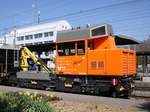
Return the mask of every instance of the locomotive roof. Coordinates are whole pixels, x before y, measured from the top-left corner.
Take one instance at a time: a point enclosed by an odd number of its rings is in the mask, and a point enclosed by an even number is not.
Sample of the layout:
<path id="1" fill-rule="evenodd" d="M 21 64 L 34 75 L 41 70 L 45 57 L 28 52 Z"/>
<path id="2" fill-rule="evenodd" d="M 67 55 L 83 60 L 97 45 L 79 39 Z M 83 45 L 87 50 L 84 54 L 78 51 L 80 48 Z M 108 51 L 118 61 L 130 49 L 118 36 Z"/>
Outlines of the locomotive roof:
<path id="1" fill-rule="evenodd" d="M 141 42 L 131 37 L 123 35 L 113 35 L 112 37 L 116 38 L 115 39 L 116 45 L 123 45 L 134 44 L 138 44 Z M 99 36 L 95 36 L 91 38 L 87 37 L 82 39 L 70 40 L 60 41 L 56 43 L 70 42 L 79 41 L 87 39 L 89 40 L 92 39 L 101 38 L 106 37 L 111 35 L 97 35 Z"/>
<path id="2" fill-rule="evenodd" d="M 116 45 L 123 45 L 136 44 L 141 43 L 132 37 L 130 37 L 125 35 L 113 35 L 113 28 L 112 30 L 112 26 L 108 24 L 101 24 L 99 25 L 82 27 L 83 28 L 78 27 L 75 29 L 74 29 L 63 31 L 58 32 L 57 37 L 57 42 L 60 42 L 72 40 L 77 40 L 89 38 L 93 38 L 94 37 L 95 39 L 95 36 L 99 36 L 103 37 L 105 35 L 112 35 L 115 37 Z"/>
<path id="3" fill-rule="evenodd" d="M 59 41 L 74 40 L 83 39 L 88 37 L 88 38 L 98 35 L 108 35 L 113 34 L 112 26 L 108 24 L 101 24 L 99 25 L 91 26 L 87 25 L 86 27 L 77 27 L 76 29 L 72 28 L 71 30 L 59 31 L 57 35 L 57 39 L 56 39 L 58 43 Z"/>
<path id="4" fill-rule="evenodd" d="M 118 34 L 120 35 L 114 35 L 115 39 L 116 45 L 126 45 L 133 44 L 137 44 L 141 43 L 141 42 L 132 37 L 124 35 Z"/>
<path id="5" fill-rule="evenodd" d="M 89 40 L 93 39 L 102 38 L 110 36 L 111 35 L 97 35 L 99 36 L 95 36 L 91 38 L 90 37 L 80 38 L 82 39 L 69 40 L 59 41 L 56 43 L 62 43 L 69 42 L 73 42 L 85 40 Z"/>

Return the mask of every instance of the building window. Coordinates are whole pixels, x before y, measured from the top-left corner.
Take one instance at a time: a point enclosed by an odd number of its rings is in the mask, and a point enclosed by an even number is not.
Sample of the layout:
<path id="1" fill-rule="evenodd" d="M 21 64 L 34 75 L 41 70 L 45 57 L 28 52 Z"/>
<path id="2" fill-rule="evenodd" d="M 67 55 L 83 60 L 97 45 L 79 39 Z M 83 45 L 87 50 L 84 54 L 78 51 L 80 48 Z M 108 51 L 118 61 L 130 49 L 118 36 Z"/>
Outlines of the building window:
<path id="1" fill-rule="evenodd" d="M 20 46 L 24 46 L 24 44 L 17 44 Z"/>
<path id="2" fill-rule="evenodd" d="M 44 35 L 44 37 L 48 37 L 53 36 L 53 32 L 45 32 Z"/>
<path id="3" fill-rule="evenodd" d="M 38 38 L 38 34 L 34 34 L 34 38 Z"/>
<path id="4" fill-rule="evenodd" d="M 25 36 L 25 40 L 29 40 L 29 36 Z"/>
<path id="5" fill-rule="evenodd" d="M 17 37 L 17 41 L 21 41 L 24 40 L 24 36 L 19 36 L 21 37 Z"/>
<path id="6" fill-rule="evenodd" d="M 26 43 L 26 46 L 34 45 L 32 43 Z"/>
<path id="7" fill-rule="evenodd" d="M 43 34 L 41 33 L 37 33 L 39 34 L 34 34 L 34 38 L 42 38 Z"/>
<path id="8" fill-rule="evenodd" d="M 25 38 L 26 40 L 33 39 L 33 36 L 32 35 L 29 35 L 25 36 Z"/>
<path id="9" fill-rule="evenodd" d="M 53 41 L 46 41 L 43 43 L 48 44 L 49 43 L 53 43 Z"/>
<path id="10" fill-rule="evenodd" d="M 40 45 L 44 43 L 41 42 L 40 42 L 33 43 L 36 45 Z"/>
<path id="11" fill-rule="evenodd" d="M 43 34 L 41 33 L 39 33 L 39 38 L 42 38 Z"/>
<path id="12" fill-rule="evenodd" d="M 48 37 L 48 32 L 45 32 L 44 35 L 44 37 Z"/>

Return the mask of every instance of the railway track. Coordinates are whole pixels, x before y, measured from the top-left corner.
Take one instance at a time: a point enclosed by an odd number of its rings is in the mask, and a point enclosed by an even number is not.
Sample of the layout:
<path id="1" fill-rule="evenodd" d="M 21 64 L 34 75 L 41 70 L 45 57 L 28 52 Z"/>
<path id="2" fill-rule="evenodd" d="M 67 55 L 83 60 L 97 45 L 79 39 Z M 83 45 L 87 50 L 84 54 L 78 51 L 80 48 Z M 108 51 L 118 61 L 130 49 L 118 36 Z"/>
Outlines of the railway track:
<path id="1" fill-rule="evenodd" d="M 128 98 L 131 99 L 136 99 L 137 100 L 142 99 L 149 100 L 150 102 L 150 87 L 146 86 L 142 85 L 144 86 L 138 86 L 136 85 L 130 97 Z M 7 85 L 9 87 L 11 86 L 8 84 L 6 84 L 3 86 Z M 28 89 L 26 88 L 19 88 L 22 89 Z M 37 90 L 39 89 L 34 89 Z M 101 95 L 104 96 L 106 95 Z M 94 96 L 93 94 L 92 96 Z M 32 89 L 33 89 L 33 88 L 32 87 Z"/>
<path id="2" fill-rule="evenodd" d="M 150 101 L 150 97 L 140 96 L 130 96 L 129 99 L 134 99 L 139 100 L 143 99 L 144 100 Z"/>
<path id="3" fill-rule="evenodd" d="M 138 99 L 145 99 L 150 101 L 150 83 L 146 82 L 139 81 L 135 81 L 135 87 L 131 95 L 131 98 Z"/>
<path id="4" fill-rule="evenodd" d="M 136 91 L 150 91 L 150 87 L 137 87 L 133 89 Z"/>
<path id="5" fill-rule="evenodd" d="M 150 102 L 150 88 L 148 87 L 136 87 L 133 91 L 130 97 L 131 98 L 138 99 L 142 99 L 149 100 Z"/>

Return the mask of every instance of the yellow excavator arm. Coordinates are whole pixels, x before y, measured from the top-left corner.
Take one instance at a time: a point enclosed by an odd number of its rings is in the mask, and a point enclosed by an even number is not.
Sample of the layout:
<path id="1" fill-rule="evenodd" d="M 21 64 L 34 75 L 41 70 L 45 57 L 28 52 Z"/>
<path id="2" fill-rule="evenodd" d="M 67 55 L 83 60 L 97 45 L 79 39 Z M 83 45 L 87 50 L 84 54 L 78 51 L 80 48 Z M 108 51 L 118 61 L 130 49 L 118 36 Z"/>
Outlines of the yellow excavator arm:
<path id="1" fill-rule="evenodd" d="M 21 67 L 23 71 L 28 71 L 29 64 L 28 63 L 27 58 L 30 57 L 36 65 L 38 65 L 42 67 L 42 69 L 43 67 L 45 71 L 50 74 L 53 74 L 53 71 L 48 68 L 42 60 L 37 57 L 26 47 L 24 47 L 23 49 L 22 47 L 21 54 L 22 59 L 21 63 Z"/>

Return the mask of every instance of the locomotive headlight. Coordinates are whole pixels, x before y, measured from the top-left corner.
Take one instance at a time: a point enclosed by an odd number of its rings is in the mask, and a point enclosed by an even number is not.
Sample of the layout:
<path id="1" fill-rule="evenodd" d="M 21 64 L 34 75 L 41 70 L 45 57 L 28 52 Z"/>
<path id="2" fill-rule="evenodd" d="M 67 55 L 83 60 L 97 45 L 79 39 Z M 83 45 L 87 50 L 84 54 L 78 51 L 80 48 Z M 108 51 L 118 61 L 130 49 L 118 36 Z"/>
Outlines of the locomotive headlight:
<path id="1" fill-rule="evenodd" d="M 118 84 L 118 80 L 115 78 L 113 78 L 112 81 L 112 85 L 115 86 Z"/>

